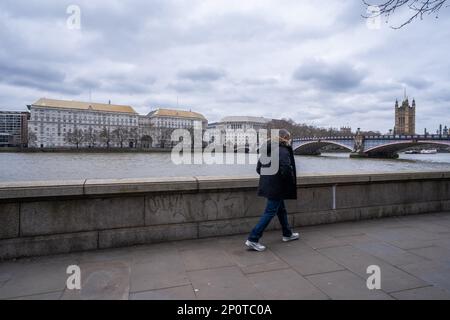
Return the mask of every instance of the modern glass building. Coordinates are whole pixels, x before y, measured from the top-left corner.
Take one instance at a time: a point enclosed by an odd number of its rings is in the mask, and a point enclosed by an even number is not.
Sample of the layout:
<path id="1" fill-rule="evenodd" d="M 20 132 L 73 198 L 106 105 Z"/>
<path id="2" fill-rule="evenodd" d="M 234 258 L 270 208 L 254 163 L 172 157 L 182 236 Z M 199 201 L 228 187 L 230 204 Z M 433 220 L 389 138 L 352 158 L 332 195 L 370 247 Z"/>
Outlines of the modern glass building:
<path id="1" fill-rule="evenodd" d="M 0 111 L 0 147 L 24 147 L 27 145 L 28 135 L 28 126 L 29 112 L 1 111 Z"/>

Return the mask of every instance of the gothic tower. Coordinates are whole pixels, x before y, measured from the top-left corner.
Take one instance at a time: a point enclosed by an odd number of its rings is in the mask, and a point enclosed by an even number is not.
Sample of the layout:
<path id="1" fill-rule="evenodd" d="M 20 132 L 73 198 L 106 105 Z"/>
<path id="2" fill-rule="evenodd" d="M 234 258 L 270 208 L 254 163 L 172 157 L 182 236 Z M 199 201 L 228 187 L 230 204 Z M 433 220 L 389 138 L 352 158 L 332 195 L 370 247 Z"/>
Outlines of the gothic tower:
<path id="1" fill-rule="evenodd" d="M 413 98 L 412 105 L 409 104 L 409 101 L 405 94 L 405 98 L 400 107 L 397 99 L 396 101 L 395 108 L 395 120 L 394 135 L 416 135 L 415 128 L 415 124 L 416 118 L 415 120 L 416 103 Z"/>

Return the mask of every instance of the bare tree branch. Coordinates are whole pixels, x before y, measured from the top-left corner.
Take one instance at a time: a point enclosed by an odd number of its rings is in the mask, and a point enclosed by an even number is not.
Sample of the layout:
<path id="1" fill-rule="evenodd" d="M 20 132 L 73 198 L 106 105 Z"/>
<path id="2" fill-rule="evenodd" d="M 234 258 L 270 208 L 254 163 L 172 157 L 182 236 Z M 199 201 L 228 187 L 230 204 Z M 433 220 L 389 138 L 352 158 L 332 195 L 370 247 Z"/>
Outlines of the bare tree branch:
<path id="1" fill-rule="evenodd" d="M 109 149 L 110 148 L 110 144 L 112 139 L 112 133 L 110 129 L 110 128 L 105 126 L 102 130 L 99 135 L 99 138 L 104 145 Z"/>
<path id="2" fill-rule="evenodd" d="M 113 137 L 115 141 L 115 142 L 119 143 L 121 149 L 122 147 L 123 149 L 124 143 L 125 141 L 129 139 L 129 132 L 127 128 L 120 126 L 113 130 L 112 133 Z"/>
<path id="3" fill-rule="evenodd" d="M 361 0 L 367 8 L 372 7 L 377 7 L 380 11 L 371 16 L 362 16 L 367 19 L 382 16 L 386 17 L 387 22 L 391 16 L 395 13 L 397 9 L 402 8 L 407 8 L 413 12 L 412 16 L 410 17 L 404 22 L 398 26 L 390 26 L 394 29 L 399 29 L 410 23 L 414 20 L 418 18 L 423 19 L 424 15 L 430 15 L 435 14 L 437 19 L 439 17 L 439 13 L 442 7 L 448 7 L 448 4 L 444 6 L 447 0 L 388 0 L 383 2 L 379 4 L 374 3 L 370 3 L 365 0 Z"/>
<path id="4" fill-rule="evenodd" d="M 75 145 L 77 149 L 81 146 L 84 141 L 85 136 L 83 130 L 81 129 L 75 128 L 73 132 L 69 131 L 65 134 L 65 141 L 70 144 Z"/>

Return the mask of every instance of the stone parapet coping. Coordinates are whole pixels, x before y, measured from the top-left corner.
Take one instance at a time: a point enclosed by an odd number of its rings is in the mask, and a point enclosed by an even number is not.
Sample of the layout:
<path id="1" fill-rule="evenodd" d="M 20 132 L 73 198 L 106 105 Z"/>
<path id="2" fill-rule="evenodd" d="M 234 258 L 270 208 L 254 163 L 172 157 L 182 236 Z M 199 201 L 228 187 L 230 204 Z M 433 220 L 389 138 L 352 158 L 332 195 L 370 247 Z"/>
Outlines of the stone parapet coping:
<path id="1" fill-rule="evenodd" d="M 135 179 L 107 179 L 97 180 L 93 179 L 81 180 L 43 181 L 0 183 L 0 200 L 47 198 L 60 197 L 103 196 L 123 194 L 157 193 L 190 192 L 196 193 L 205 190 L 215 190 L 256 188 L 258 184 L 258 176 L 218 176 L 210 177 L 206 176 L 194 177 L 166 177 Z M 398 172 L 370 173 L 310 174 L 302 174 L 297 177 L 297 187 L 304 187 L 322 185 L 335 185 L 382 182 L 433 180 L 450 179 L 450 171 L 430 171 L 428 172 Z"/>

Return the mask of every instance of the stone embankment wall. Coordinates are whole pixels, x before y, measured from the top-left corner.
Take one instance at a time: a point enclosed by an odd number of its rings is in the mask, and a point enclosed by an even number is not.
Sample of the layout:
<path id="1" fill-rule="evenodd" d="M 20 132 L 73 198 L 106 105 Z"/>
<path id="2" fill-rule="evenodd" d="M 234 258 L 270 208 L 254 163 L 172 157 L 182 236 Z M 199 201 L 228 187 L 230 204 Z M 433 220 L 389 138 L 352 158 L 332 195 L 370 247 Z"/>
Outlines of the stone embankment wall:
<path id="1" fill-rule="evenodd" d="M 93 180 L 16 183 L 0 184 L 0 259 L 6 259 L 100 249 L 168 241 L 248 233 L 257 221 L 264 209 L 265 199 L 256 196 L 258 181 L 257 177 L 187 177 L 183 178 L 165 178 L 130 180 Z M 303 175 L 298 177 L 298 200 L 286 202 L 291 224 L 296 227 L 356 220 L 446 211 L 450 210 L 450 172 L 423 172 L 416 173 L 359 174 L 345 175 Z M 269 228 L 274 229 L 280 226 L 275 218 Z"/>

